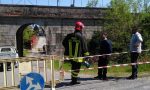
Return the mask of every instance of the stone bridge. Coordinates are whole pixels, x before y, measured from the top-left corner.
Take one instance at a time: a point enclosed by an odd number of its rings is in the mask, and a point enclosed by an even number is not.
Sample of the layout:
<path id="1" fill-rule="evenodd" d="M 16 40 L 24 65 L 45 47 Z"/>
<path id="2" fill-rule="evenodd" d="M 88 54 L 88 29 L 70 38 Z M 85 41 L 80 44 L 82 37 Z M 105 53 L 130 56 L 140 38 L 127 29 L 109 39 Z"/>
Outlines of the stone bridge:
<path id="1" fill-rule="evenodd" d="M 84 31 L 83 31 L 87 39 L 89 39 L 91 38 L 94 31 L 97 31 L 102 30 L 103 23 L 104 21 L 103 16 L 106 15 L 106 8 L 94 8 L 66 7 L 61 7 L 43 6 L 23 5 L 13 5 L 1 4 L 0 7 L 0 46 L 10 45 L 17 46 L 17 48 L 20 43 L 23 43 L 19 41 L 17 44 L 16 37 L 22 38 L 22 33 L 16 34 L 18 32 L 26 27 L 31 24 L 37 24 L 41 26 L 45 31 L 46 35 L 47 43 L 50 47 L 51 48 L 47 51 L 50 51 L 50 54 L 56 54 L 56 53 L 60 54 L 59 48 L 60 50 L 62 47 L 61 42 L 64 37 L 67 34 L 74 31 L 74 25 L 75 21 L 80 20 L 84 22 L 85 26 L 86 26 Z"/>

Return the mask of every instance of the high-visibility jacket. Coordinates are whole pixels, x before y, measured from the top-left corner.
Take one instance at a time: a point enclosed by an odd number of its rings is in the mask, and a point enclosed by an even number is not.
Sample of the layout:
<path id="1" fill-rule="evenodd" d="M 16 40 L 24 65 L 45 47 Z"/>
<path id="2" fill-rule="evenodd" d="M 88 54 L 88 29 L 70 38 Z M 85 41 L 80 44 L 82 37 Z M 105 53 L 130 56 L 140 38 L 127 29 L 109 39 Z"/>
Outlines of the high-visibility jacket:
<path id="1" fill-rule="evenodd" d="M 87 50 L 87 45 L 84 37 L 83 36 L 81 31 L 76 31 L 73 33 L 69 34 L 64 38 L 63 43 L 62 43 L 65 49 L 64 55 L 67 56 L 69 56 L 69 58 L 73 58 L 86 56 L 89 55 L 88 48 Z M 79 62 L 83 62 L 83 58 L 79 58 L 75 59 L 72 60 Z"/>

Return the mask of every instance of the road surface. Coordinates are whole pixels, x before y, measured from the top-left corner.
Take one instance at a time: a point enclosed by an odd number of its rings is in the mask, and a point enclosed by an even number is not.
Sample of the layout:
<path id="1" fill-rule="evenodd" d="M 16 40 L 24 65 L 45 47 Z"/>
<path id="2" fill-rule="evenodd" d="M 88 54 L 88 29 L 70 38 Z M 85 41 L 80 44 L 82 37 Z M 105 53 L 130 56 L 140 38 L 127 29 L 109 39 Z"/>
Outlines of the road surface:
<path id="1" fill-rule="evenodd" d="M 61 82 L 56 85 L 56 90 L 150 90 L 150 76 L 144 77 L 139 78 L 135 80 L 126 80 L 125 77 L 109 77 L 109 80 L 107 81 L 93 79 L 93 77 L 88 75 L 80 75 L 79 82 L 80 80 L 81 84 L 75 85 L 69 85 L 70 79 L 70 75 L 71 74 L 67 73 L 65 75 L 65 80 Z M 3 72 L 0 72 L 0 84 L 2 87 L 3 83 Z M 11 71 L 8 71 L 7 77 L 8 75 L 8 82 L 9 80 L 8 84 L 11 85 L 11 79 L 10 75 Z M 51 86 L 46 85 L 44 90 L 51 90 L 50 87 Z M 19 90 L 19 88 L 11 89 L 6 88 L 6 89 L 3 90 Z M 54 74 L 57 74 L 56 77 L 57 80 L 59 77 L 58 73 L 57 72 Z M 17 83 L 19 83 L 19 79 L 17 78 L 15 79 Z M 15 70 L 16 74 L 18 71 L 16 68 Z"/>

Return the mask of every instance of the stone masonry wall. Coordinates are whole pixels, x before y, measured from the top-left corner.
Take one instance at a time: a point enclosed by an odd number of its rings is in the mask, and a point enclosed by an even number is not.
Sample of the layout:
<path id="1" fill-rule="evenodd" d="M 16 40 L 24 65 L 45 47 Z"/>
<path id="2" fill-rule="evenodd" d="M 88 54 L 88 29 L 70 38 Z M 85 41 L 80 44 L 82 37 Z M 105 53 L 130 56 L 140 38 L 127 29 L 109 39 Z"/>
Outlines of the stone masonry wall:
<path id="1" fill-rule="evenodd" d="M 83 21 L 84 25 L 85 23 L 85 28 L 83 31 L 86 37 L 86 39 L 91 39 L 93 32 L 93 31 L 97 31 L 102 30 L 103 21 L 102 16 L 102 11 L 105 11 L 102 9 L 103 10 L 97 8 L 93 9 L 89 8 L 90 9 L 82 8 L 67 8 L 61 7 L 63 8 L 51 7 L 45 7 L 25 6 L 15 6 L 1 5 L 0 8 L 0 46 L 11 45 L 16 46 L 16 33 L 19 28 L 20 27 L 25 24 L 30 23 L 32 23 L 40 25 L 44 29 L 46 33 L 47 43 L 50 47 L 49 52 L 50 50 L 50 54 L 60 54 L 63 52 L 59 51 L 63 48 L 61 44 L 61 43 L 64 37 L 69 33 L 73 32 L 74 30 L 74 23 L 79 20 Z M 31 12 L 36 9 L 38 11 Z M 49 11 L 46 15 L 46 12 L 43 11 Z M 41 16 L 44 15 L 45 14 L 45 16 Z"/>

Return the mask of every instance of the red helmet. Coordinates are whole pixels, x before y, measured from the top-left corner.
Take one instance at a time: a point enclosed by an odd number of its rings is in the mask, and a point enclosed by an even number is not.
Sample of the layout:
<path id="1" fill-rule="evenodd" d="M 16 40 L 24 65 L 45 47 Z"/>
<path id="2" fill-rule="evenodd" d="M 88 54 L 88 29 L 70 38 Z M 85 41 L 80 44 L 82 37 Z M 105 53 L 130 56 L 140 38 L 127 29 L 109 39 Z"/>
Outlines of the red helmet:
<path id="1" fill-rule="evenodd" d="M 84 28 L 84 24 L 80 21 L 77 21 L 75 24 L 75 30 L 79 30 L 79 31 L 83 29 Z"/>

